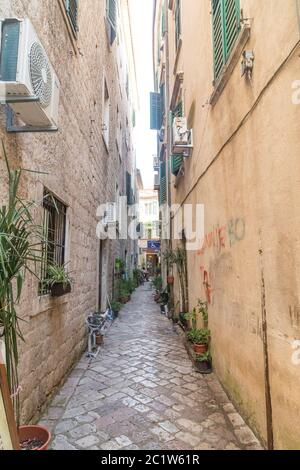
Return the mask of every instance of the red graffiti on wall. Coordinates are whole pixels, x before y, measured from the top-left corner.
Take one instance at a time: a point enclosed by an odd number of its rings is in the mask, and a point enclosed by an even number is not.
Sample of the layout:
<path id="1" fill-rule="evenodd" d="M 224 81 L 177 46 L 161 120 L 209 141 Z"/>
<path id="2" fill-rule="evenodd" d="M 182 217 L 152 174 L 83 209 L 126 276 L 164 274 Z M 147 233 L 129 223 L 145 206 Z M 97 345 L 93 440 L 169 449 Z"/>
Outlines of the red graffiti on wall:
<path id="1" fill-rule="evenodd" d="M 200 269 L 202 273 L 204 290 L 206 299 L 209 305 L 213 304 L 212 303 L 212 299 L 213 289 L 212 290 L 210 275 L 208 271 L 206 271 L 204 266 L 201 266 Z"/>

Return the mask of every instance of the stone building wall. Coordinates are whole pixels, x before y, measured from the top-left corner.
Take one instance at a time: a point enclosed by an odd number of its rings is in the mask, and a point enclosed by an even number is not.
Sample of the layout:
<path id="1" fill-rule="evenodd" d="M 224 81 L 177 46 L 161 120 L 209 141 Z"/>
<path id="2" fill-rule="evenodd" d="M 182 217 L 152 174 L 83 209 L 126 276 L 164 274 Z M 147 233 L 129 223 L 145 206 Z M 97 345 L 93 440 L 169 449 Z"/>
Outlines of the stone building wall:
<path id="1" fill-rule="evenodd" d="M 58 133 L 36 133 L 8 135 L 5 130 L 5 121 L 2 108 L 1 115 L 0 135 L 4 142 L 12 165 L 41 172 L 40 174 L 24 173 L 22 181 L 22 195 L 30 199 L 42 200 L 44 187 L 51 191 L 68 206 L 67 217 L 67 259 L 74 281 L 73 292 L 59 299 L 54 299 L 49 296 L 38 297 L 38 281 L 33 277 L 27 277 L 19 310 L 25 341 L 21 344 L 20 365 L 22 412 L 23 423 L 36 419 L 41 409 L 51 397 L 86 346 L 85 317 L 90 313 L 98 309 L 99 263 L 99 241 L 96 236 L 97 217 L 96 210 L 100 203 L 115 201 L 116 184 L 122 177 L 123 167 L 120 163 L 116 147 L 116 111 L 117 103 L 124 123 L 131 112 L 131 106 L 124 96 L 124 84 L 119 81 L 117 58 L 117 40 L 110 47 L 106 27 L 106 0 L 79 0 L 78 35 L 76 41 L 68 30 L 61 0 L 11 0 L 0 2 L 0 16 L 30 17 L 60 82 L 59 129 Z M 102 278 L 102 308 L 106 303 L 106 294 L 111 295 L 114 260 L 117 242 L 105 241 Z M 110 99 L 110 139 L 108 149 L 104 144 L 102 134 L 103 122 L 102 113 L 104 76 L 106 77 Z M 0 161 L 1 200 L 5 198 L 6 182 L 4 162 L 1 154 Z M 35 211 L 37 220 L 41 219 L 41 207 Z M 124 161 L 131 157 L 124 153 Z"/>

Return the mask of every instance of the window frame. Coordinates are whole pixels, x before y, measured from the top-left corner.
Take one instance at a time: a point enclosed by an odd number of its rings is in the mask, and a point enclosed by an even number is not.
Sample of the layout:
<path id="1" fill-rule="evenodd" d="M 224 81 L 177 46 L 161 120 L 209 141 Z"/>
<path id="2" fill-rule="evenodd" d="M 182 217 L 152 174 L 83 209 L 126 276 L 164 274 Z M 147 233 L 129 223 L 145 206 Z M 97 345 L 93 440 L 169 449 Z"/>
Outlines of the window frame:
<path id="1" fill-rule="evenodd" d="M 42 205 L 43 212 L 42 219 L 42 228 L 44 241 L 42 246 L 41 265 L 41 273 L 39 287 L 39 296 L 49 295 L 50 291 L 49 287 L 45 286 L 45 282 L 47 279 L 47 275 L 48 267 L 52 264 L 57 264 L 64 267 L 66 261 L 67 235 L 67 216 L 68 206 L 58 198 L 50 191 L 46 188 L 44 188 L 44 195 Z"/>
<path id="2" fill-rule="evenodd" d="M 79 29 L 78 24 L 78 16 L 79 4 L 79 0 L 63 0 L 63 3 L 65 11 L 71 30 L 74 37 L 76 40 L 78 37 L 78 33 Z M 76 8 L 76 17 L 74 18 L 72 17 L 71 12 L 70 6 L 70 2 L 75 2 Z"/>

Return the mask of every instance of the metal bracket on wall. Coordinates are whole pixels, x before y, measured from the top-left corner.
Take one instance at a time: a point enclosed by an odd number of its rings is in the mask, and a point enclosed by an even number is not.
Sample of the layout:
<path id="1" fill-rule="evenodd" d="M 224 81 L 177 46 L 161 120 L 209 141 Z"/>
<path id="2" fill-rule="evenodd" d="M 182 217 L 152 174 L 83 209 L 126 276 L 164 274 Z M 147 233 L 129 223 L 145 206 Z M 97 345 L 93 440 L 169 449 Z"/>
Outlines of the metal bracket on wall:
<path id="1" fill-rule="evenodd" d="M 39 98 L 35 96 L 13 96 L 9 97 L 0 97 L 0 104 L 6 106 L 5 112 L 6 114 L 6 131 L 9 133 L 15 133 L 38 132 L 57 132 L 59 127 L 53 126 L 44 126 L 46 127 L 38 126 L 27 126 L 29 125 L 18 126 L 14 124 L 14 113 L 12 109 L 9 105 L 11 104 L 22 103 L 39 102 Z"/>

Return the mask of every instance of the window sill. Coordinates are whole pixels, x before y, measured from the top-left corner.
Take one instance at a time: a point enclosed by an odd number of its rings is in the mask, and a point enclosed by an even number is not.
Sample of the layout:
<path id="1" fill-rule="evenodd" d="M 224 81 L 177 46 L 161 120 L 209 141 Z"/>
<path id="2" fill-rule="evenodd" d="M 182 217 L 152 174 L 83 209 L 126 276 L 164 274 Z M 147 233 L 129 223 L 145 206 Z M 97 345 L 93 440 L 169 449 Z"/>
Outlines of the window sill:
<path id="1" fill-rule="evenodd" d="M 29 314 L 29 319 L 34 318 L 41 314 L 46 313 L 68 303 L 70 298 L 70 294 L 67 294 L 63 296 L 58 298 L 53 297 L 50 295 L 46 295 L 38 297 L 34 303 L 33 307 L 32 312 L 33 313 Z"/>
<path id="2" fill-rule="evenodd" d="M 212 107 L 216 104 L 232 74 L 240 58 L 244 48 L 250 37 L 251 29 L 249 25 L 245 25 L 242 29 L 237 39 L 236 43 L 227 63 L 224 66 L 221 75 L 216 82 L 214 86 L 214 90 L 210 98 L 209 102 Z"/>
<path id="3" fill-rule="evenodd" d="M 182 46 L 182 37 L 180 37 L 179 40 L 177 49 L 176 54 L 174 67 L 173 72 L 174 75 L 176 75 L 177 69 L 178 64 L 181 50 Z"/>

